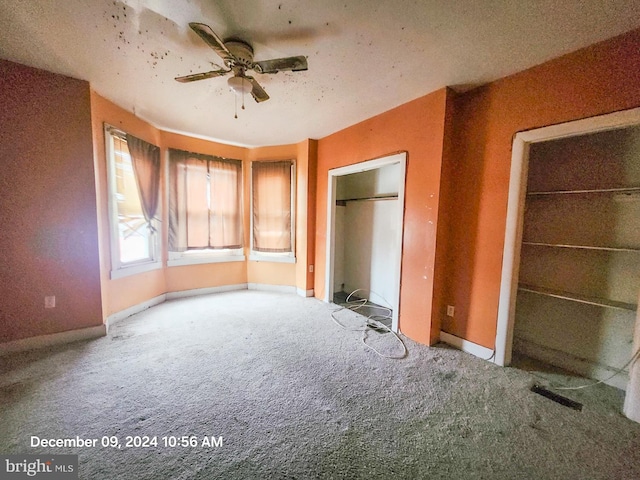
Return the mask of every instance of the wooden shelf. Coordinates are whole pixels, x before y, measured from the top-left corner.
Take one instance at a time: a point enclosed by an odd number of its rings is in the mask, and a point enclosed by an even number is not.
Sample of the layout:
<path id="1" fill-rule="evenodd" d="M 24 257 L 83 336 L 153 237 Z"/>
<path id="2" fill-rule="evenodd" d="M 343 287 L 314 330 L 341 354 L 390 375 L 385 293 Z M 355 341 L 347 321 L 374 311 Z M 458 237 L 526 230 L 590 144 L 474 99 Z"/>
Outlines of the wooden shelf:
<path id="1" fill-rule="evenodd" d="M 533 242 L 523 241 L 522 244 L 532 246 L 540 246 L 558 248 L 578 249 L 595 250 L 602 251 L 625 252 L 635 252 L 640 253 L 640 248 L 612 247 L 596 246 L 580 245 L 558 244 L 539 242 Z"/>
<path id="2" fill-rule="evenodd" d="M 575 302 L 609 308 L 631 311 L 637 311 L 637 305 L 589 296 L 555 290 L 524 284 L 520 284 L 517 290 L 552 297 Z"/>
<path id="3" fill-rule="evenodd" d="M 640 192 L 640 187 L 620 187 L 618 188 L 592 189 L 572 190 L 546 191 L 539 191 L 527 192 L 527 196 L 557 195 L 578 194 L 610 193 L 636 193 Z"/>

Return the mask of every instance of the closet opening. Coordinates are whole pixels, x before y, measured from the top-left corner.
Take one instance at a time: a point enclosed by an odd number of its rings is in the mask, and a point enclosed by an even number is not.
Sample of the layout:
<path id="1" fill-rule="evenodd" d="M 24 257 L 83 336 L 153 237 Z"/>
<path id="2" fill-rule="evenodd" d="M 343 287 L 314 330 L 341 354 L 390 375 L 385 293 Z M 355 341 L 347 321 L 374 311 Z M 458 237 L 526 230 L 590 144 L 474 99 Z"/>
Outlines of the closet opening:
<path id="1" fill-rule="evenodd" d="M 404 206 L 404 191 L 406 168 L 406 151 L 381 158 L 330 170 L 328 178 L 327 255 L 325 301 L 343 305 L 349 296 L 350 302 L 367 300 L 367 304 L 360 313 L 373 316 L 394 332 L 398 332 L 400 284 Z"/>
<path id="2" fill-rule="evenodd" d="M 634 345 L 634 335 L 638 334 L 637 306 L 640 289 L 640 109 L 626 111 L 519 133 L 514 139 L 496 345 L 496 363 L 507 366 L 517 359 L 517 364 L 537 369 L 542 365 L 550 366 L 551 378 L 555 368 L 592 380 L 578 382 L 584 384 L 602 382 L 628 392 L 630 373 L 640 345 Z"/>

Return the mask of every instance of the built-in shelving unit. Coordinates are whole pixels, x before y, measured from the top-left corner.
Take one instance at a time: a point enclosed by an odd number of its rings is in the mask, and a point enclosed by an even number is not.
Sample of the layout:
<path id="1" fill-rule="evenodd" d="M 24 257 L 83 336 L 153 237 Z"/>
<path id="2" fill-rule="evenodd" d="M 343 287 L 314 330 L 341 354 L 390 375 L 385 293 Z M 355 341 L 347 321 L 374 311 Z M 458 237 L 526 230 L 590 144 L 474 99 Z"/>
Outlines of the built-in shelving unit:
<path id="1" fill-rule="evenodd" d="M 532 144 L 530 152 L 528 182 L 525 205 L 514 335 L 526 354 L 593 378 L 599 378 L 597 373 L 623 366 L 632 355 L 631 348 L 640 280 L 640 128 L 634 127 Z M 621 388 L 627 384 L 623 376 L 609 382 Z"/>

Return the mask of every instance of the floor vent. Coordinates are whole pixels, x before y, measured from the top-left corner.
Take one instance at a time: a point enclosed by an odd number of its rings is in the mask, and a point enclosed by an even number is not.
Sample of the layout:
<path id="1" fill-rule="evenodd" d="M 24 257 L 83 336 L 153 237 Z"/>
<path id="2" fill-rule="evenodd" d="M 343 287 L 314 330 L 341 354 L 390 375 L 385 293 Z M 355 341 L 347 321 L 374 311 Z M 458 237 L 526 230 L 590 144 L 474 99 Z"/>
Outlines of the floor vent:
<path id="1" fill-rule="evenodd" d="M 582 411 L 582 404 L 555 393 L 539 385 L 534 385 L 531 387 L 531 391 L 538 394 L 543 396 L 553 401 L 562 405 L 578 411 Z"/>

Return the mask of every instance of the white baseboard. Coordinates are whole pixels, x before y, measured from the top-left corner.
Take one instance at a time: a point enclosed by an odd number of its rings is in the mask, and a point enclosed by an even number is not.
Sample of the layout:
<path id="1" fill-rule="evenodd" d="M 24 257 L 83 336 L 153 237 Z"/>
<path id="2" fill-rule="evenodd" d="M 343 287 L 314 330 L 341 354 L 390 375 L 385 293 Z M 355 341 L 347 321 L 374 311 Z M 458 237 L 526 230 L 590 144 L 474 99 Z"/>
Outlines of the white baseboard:
<path id="1" fill-rule="evenodd" d="M 301 288 L 296 288 L 296 291 L 299 296 L 306 297 L 313 297 L 314 295 L 314 289 L 307 290 L 299 289 Z"/>
<path id="2" fill-rule="evenodd" d="M 208 294 L 242 290 L 257 290 L 296 294 L 306 297 L 314 296 L 314 290 L 304 290 L 291 286 L 273 285 L 253 283 L 238 284 L 170 292 L 155 297 L 110 315 L 106 319 L 103 325 L 47 335 L 32 337 L 4 343 L 0 343 L 0 356 L 11 353 L 24 351 L 83 340 L 87 340 L 104 336 L 114 324 L 133 315 L 160 304 L 167 300 Z"/>
<path id="3" fill-rule="evenodd" d="M 440 340 L 456 348 L 480 358 L 494 363 L 494 351 L 488 348 L 445 332 L 441 330 L 440 335 Z"/>
<path id="4" fill-rule="evenodd" d="M 274 292 L 287 293 L 291 293 L 296 294 L 296 287 L 292 286 L 280 285 L 275 285 L 255 283 L 248 283 L 248 289 L 251 290 L 269 291 Z"/>
<path id="5" fill-rule="evenodd" d="M 89 340 L 105 336 L 107 331 L 105 324 L 97 326 L 90 327 L 52 334 L 44 335 L 17 340 L 4 343 L 0 343 L 0 356 L 6 355 L 12 353 L 20 352 L 59 345 L 84 340 Z"/>
<path id="6" fill-rule="evenodd" d="M 171 299 L 180 298 L 218 293 L 240 290 L 247 290 L 247 283 L 243 283 L 241 284 L 225 285 L 223 286 L 202 288 L 187 290 L 171 292 L 166 293 L 167 300 Z"/>
<path id="7" fill-rule="evenodd" d="M 527 356 L 578 374 L 587 378 L 602 381 L 606 384 L 622 390 L 626 390 L 629 379 L 627 372 L 621 372 L 612 378 L 607 379 L 616 372 L 616 368 L 603 365 L 584 359 L 576 357 L 571 354 L 533 343 L 522 339 L 514 338 L 513 349 Z"/>
<path id="8" fill-rule="evenodd" d="M 116 323 L 135 314 L 145 310 L 153 306 L 163 303 L 166 299 L 166 295 L 164 294 L 152 298 L 148 300 L 115 313 L 107 317 L 106 322 L 107 333 L 111 327 Z"/>

